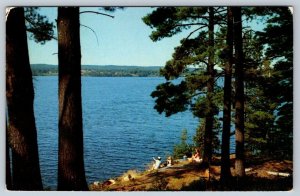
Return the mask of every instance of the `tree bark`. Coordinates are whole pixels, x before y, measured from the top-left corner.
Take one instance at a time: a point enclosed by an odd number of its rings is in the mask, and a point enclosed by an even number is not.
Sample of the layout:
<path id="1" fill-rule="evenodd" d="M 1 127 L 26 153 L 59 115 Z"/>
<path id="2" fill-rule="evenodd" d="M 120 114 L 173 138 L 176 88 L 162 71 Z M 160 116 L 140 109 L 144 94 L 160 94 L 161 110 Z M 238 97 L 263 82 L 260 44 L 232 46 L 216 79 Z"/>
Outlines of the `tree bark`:
<path id="1" fill-rule="evenodd" d="M 236 84 L 235 89 L 236 93 L 235 98 L 235 107 L 236 111 L 235 118 L 235 123 L 236 129 L 235 127 L 236 147 L 236 158 L 235 165 L 236 175 L 239 177 L 245 177 L 244 154 L 244 82 L 243 59 L 243 51 L 242 28 L 241 11 L 241 7 L 233 7 L 234 27 L 234 34 L 235 56 L 235 82 Z"/>
<path id="2" fill-rule="evenodd" d="M 10 10 L 6 23 L 6 93 L 8 117 L 8 142 L 12 150 L 12 185 L 14 190 L 43 190 L 40 170 L 38 150 L 37 136 L 33 106 L 34 94 L 32 79 L 32 74 L 29 61 L 27 38 L 25 26 L 24 12 L 24 8 L 15 8 Z"/>
<path id="3" fill-rule="evenodd" d="M 79 8 L 59 7 L 58 10 L 58 49 L 59 71 L 59 148 L 58 179 L 58 190 L 88 190 L 85 175 L 83 149 L 83 137 L 81 91 L 81 61 L 80 38 Z"/>
<path id="4" fill-rule="evenodd" d="M 6 148 L 6 186 L 8 190 L 12 190 L 12 186 L 11 169 L 10 152 L 10 149 L 8 143 L 8 131 L 7 118 L 6 120 Z"/>
<path id="5" fill-rule="evenodd" d="M 230 165 L 230 140 L 231 118 L 231 97 L 232 89 L 231 85 L 232 81 L 232 75 L 233 53 L 233 23 L 232 8 L 228 6 L 227 11 L 227 32 L 226 45 L 227 45 L 225 50 L 226 56 L 225 72 L 224 81 L 224 95 L 223 118 L 223 130 L 222 134 L 221 161 L 221 181 L 224 183 L 228 182 L 228 180 L 231 176 Z"/>
<path id="6" fill-rule="evenodd" d="M 209 7 L 209 23 L 208 32 L 209 36 L 208 59 L 207 74 L 209 75 L 209 79 L 207 83 L 207 102 L 209 110 L 206 116 L 205 121 L 204 145 L 204 152 L 203 163 L 206 164 L 210 164 L 210 163 L 212 156 L 212 144 L 213 124 L 214 120 L 213 105 L 212 100 L 214 89 L 214 36 L 214 9 L 213 7 Z"/>

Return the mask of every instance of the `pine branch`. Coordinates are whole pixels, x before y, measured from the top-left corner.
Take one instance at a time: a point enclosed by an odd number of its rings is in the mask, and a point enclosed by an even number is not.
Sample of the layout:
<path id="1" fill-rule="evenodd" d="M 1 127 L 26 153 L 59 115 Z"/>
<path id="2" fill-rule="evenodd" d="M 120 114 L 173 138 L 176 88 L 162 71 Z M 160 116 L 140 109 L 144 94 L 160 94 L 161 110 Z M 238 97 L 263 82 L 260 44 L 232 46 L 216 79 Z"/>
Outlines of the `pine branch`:
<path id="1" fill-rule="evenodd" d="M 206 93 L 201 91 L 199 93 L 195 93 L 195 94 L 189 96 L 188 99 L 191 99 L 195 97 L 200 95 L 204 95 Z"/>
<path id="2" fill-rule="evenodd" d="M 80 25 L 89 29 L 93 32 L 96 38 L 97 44 L 99 46 L 98 38 L 96 32 L 91 28 L 85 25 L 81 24 Z"/>
<path id="3" fill-rule="evenodd" d="M 26 32 L 27 31 L 34 34 L 34 33 L 38 32 L 44 35 L 48 36 L 53 39 L 57 41 L 57 37 L 53 36 L 43 32 L 44 31 L 40 31 L 38 30 L 34 31 L 31 29 L 26 28 Z"/>
<path id="4" fill-rule="evenodd" d="M 183 45 L 188 38 L 194 33 L 203 28 L 207 27 L 207 25 L 203 26 L 202 26 L 196 29 L 189 34 L 184 40 L 186 40 L 181 44 Z"/>
<path id="5" fill-rule="evenodd" d="M 208 66 L 208 62 L 204 60 L 198 59 L 197 60 L 197 61 L 206 65 L 207 66 Z M 197 68 L 195 70 L 201 69 L 201 67 Z"/>
<path id="6" fill-rule="evenodd" d="M 222 73 L 216 74 L 214 82 L 217 83 L 218 79 L 223 76 L 223 73 L 225 72 L 220 72 Z"/>
<path id="7" fill-rule="evenodd" d="M 216 8 L 215 9 L 215 14 L 218 14 L 226 11 L 227 9 L 224 7 L 218 7 Z"/>
<path id="8" fill-rule="evenodd" d="M 32 21 L 26 17 L 25 16 L 25 20 L 29 23 L 34 27 L 36 27 L 34 28 L 39 30 L 37 30 L 35 31 L 38 32 L 44 35 L 48 36 L 53 39 L 56 40 L 58 40 L 57 37 L 56 37 L 44 32 L 45 31 L 40 30 L 39 29 Z M 36 32 L 32 30 L 27 28 L 26 27 L 26 31 L 33 33 L 34 33 Z"/>
<path id="9" fill-rule="evenodd" d="M 99 12 L 93 11 L 83 11 L 78 14 L 91 13 L 101 15 L 107 16 L 113 18 L 114 18 L 114 16 L 107 14 Z"/>
<path id="10" fill-rule="evenodd" d="M 173 28 L 183 26 L 192 26 L 199 25 L 208 26 L 208 24 L 204 23 L 189 23 L 185 24 L 177 24 L 172 27 Z"/>

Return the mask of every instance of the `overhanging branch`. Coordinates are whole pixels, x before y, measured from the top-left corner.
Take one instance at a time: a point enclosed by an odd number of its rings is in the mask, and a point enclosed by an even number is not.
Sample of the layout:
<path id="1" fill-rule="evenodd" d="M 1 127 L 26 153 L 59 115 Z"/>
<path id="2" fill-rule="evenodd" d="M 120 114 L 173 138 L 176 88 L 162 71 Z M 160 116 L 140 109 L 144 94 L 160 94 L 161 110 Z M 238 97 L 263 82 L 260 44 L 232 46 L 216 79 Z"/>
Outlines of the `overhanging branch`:
<path id="1" fill-rule="evenodd" d="M 91 13 L 101 15 L 107 16 L 113 18 L 114 18 L 114 16 L 107 14 L 99 12 L 93 11 L 83 11 L 78 14 Z"/>
<path id="2" fill-rule="evenodd" d="M 207 25 L 205 26 L 209 25 L 205 23 L 189 23 L 183 24 L 185 23 L 181 24 L 177 24 L 173 26 L 175 27 L 172 28 L 183 26 L 191 26 L 200 25 L 204 26 Z"/>
<path id="3" fill-rule="evenodd" d="M 96 32 L 91 28 L 85 25 L 81 24 L 80 25 L 89 29 L 93 32 L 95 36 L 97 41 L 97 45 L 99 45 L 98 38 Z"/>
<path id="4" fill-rule="evenodd" d="M 194 33 L 203 28 L 204 28 L 208 27 L 205 25 L 206 26 L 202 26 L 196 29 L 189 34 L 184 40 L 185 40 L 182 45 L 183 45 L 186 40 Z"/>

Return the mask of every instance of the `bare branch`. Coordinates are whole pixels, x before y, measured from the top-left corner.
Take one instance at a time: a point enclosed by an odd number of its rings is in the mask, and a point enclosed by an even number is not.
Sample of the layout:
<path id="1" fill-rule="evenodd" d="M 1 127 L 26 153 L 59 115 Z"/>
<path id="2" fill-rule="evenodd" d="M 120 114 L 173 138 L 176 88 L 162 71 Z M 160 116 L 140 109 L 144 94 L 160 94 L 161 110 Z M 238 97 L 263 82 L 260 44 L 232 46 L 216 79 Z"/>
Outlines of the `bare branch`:
<path id="1" fill-rule="evenodd" d="M 184 40 L 186 40 L 194 33 L 203 28 L 208 27 L 206 25 L 204 26 L 202 26 L 196 29 L 189 34 Z M 183 45 L 185 41 L 184 41 L 182 45 Z"/>
<path id="2" fill-rule="evenodd" d="M 97 45 L 99 46 L 98 38 L 96 32 L 91 28 L 85 25 L 81 24 L 80 25 L 89 29 L 93 32 L 95 36 L 97 41 Z"/>
<path id="3" fill-rule="evenodd" d="M 217 81 L 219 78 L 223 76 L 223 72 L 222 72 L 218 74 L 217 73 L 214 81 L 216 84 L 217 82 Z"/>
<path id="4" fill-rule="evenodd" d="M 191 26 L 197 25 L 201 25 L 205 26 L 203 25 L 209 26 L 205 23 L 188 23 L 186 24 L 180 24 L 174 25 L 174 27 L 173 28 L 181 26 Z"/>
<path id="5" fill-rule="evenodd" d="M 208 66 L 208 62 L 207 61 L 198 59 L 197 61 L 204 64 L 204 65 Z M 198 69 L 200 69 L 199 67 Z"/>
<path id="6" fill-rule="evenodd" d="M 206 93 L 202 91 L 201 91 L 198 93 L 193 94 L 189 96 L 188 95 L 188 99 L 189 99 L 193 98 L 199 95 L 204 95 Z"/>
<path id="7" fill-rule="evenodd" d="M 78 14 L 90 13 L 102 15 L 107 16 L 113 18 L 114 18 L 114 16 L 107 14 L 99 12 L 93 11 L 83 11 Z"/>
<path id="8" fill-rule="evenodd" d="M 218 14 L 226 11 L 227 9 L 223 7 L 220 7 L 215 10 L 215 14 Z"/>

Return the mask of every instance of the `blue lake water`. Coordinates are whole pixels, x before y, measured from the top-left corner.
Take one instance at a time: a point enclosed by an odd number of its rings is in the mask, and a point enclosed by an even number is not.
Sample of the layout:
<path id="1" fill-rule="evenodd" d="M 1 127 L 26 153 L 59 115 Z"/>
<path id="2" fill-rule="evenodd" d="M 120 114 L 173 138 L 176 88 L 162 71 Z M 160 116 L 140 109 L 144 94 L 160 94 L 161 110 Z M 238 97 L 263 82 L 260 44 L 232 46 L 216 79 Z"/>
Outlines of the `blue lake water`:
<path id="1" fill-rule="evenodd" d="M 180 142 L 181 131 L 186 128 L 191 142 L 196 128 L 198 124 L 198 119 L 193 117 L 190 111 L 181 113 L 167 118 L 163 115 L 158 114 L 153 108 L 154 104 L 154 100 L 150 95 L 157 85 L 163 82 L 164 78 L 152 77 L 82 77 L 82 93 L 83 115 L 85 165 L 86 175 L 88 183 L 95 181 L 103 180 L 120 175 L 130 169 L 144 170 L 149 162 L 151 162 L 153 156 L 160 156 L 164 158 L 172 153 L 174 145 Z M 56 188 L 57 175 L 58 143 L 58 78 L 54 76 L 48 77 L 34 77 L 35 97 L 35 114 L 38 133 L 38 138 L 40 161 L 42 176 L 44 187 Z"/>

